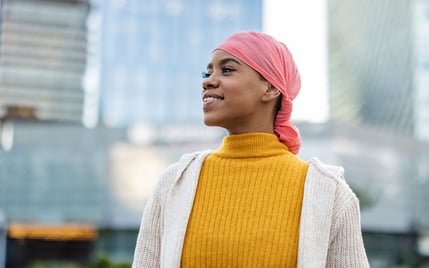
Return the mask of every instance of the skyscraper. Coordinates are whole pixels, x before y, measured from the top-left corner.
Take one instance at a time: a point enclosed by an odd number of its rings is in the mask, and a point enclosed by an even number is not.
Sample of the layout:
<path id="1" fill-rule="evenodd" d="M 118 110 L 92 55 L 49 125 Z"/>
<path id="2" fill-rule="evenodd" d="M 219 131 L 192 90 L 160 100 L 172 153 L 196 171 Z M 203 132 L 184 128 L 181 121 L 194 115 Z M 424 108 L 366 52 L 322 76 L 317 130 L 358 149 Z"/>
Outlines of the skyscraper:
<path id="1" fill-rule="evenodd" d="M 0 2 L 0 23 L 1 27 L 0 58 L 0 118 L 9 117 L 18 117 L 24 119 L 34 119 L 44 121 L 62 121 L 83 123 L 89 125 L 95 125 L 98 108 L 97 103 L 98 89 L 89 87 L 84 78 L 91 63 L 91 56 L 88 52 L 90 41 L 87 22 L 90 12 L 90 6 L 88 1 L 39 1 L 5 0 Z"/>
<path id="2" fill-rule="evenodd" d="M 426 82 L 429 76 L 427 66 L 428 58 L 427 49 L 422 48 L 429 39 L 427 30 L 428 20 L 428 1 L 417 0 L 403 1 L 347 1 L 329 0 L 329 44 L 330 92 L 331 114 L 333 120 L 354 125 L 364 125 L 422 139 L 429 140 L 429 132 L 427 126 L 429 122 L 429 89 Z"/>
<path id="3" fill-rule="evenodd" d="M 429 139 L 429 48 L 429 2 L 424 0 L 416 0 L 415 7 L 414 31 L 416 36 L 415 50 L 416 60 L 415 85 L 415 111 L 414 119 L 416 123 L 415 126 L 415 134 L 420 139 L 428 141 Z"/>
<path id="4" fill-rule="evenodd" d="M 156 127 L 168 124 L 201 124 L 202 120 L 200 95 L 201 91 L 201 71 L 205 70 L 212 49 L 226 37 L 235 31 L 251 29 L 260 30 L 262 26 L 262 0 L 242 1 L 230 1 L 218 0 L 210 1 L 188 0 L 140 0 L 118 1 L 110 0 L 99 2 L 102 8 L 103 22 L 101 87 L 102 91 L 101 114 L 102 120 L 108 126 L 124 126 L 136 124 L 144 124 Z"/>

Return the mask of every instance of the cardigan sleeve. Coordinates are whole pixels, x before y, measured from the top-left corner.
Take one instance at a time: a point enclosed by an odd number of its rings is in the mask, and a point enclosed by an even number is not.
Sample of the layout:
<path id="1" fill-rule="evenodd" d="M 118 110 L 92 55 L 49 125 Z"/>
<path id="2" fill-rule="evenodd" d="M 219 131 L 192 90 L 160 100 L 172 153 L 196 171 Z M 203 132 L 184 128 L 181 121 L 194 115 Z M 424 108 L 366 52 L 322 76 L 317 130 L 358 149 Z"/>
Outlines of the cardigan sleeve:
<path id="1" fill-rule="evenodd" d="M 337 200 L 337 204 L 339 204 L 340 209 L 334 214 L 333 223 L 331 227 L 331 236 L 327 259 L 327 267 L 344 267 L 367 268 L 369 265 L 364 246 L 362 237 L 360 219 L 360 213 L 359 200 L 343 180 L 340 184 L 340 189 Z"/>
<path id="2" fill-rule="evenodd" d="M 139 233 L 137 239 L 132 266 L 132 268 L 157 267 L 160 267 L 161 227 L 162 222 L 161 215 L 161 207 L 159 193 L 159 186 L 157 188 L 147 202 L 144 211 L 141 222 Z"/>
<path id="3" fill-rule="evenodd" d="M 169 166 L 161 176 L 155 189 L 147 201 L 143 214 L 137 239 L 132 267 L 133 268 L 153 268 L 165 266 L 164 259 L 161 260 L 162 256 L 167 252 L 163 241 L 165 218 L 164 214 L 166 213 L 167 206 L 166 201 L 167 197 L 171 191 L 174 183 L 195 159 L 200 155 L 200 164 L 210 150 L 202 152 L 196 152 L 183 155 L 179 161 Z"/>
<path id="4" fill-rule="evenodd" d="M 161 243 L 164 220 L 163 219 L 163 212 L 164 200 L 172 180 L 174 179 L 178 168 L 178 162 L 168 167 L 161 176 L 157 185 L 146 203 L 141 222 L 136 244 L 132 266 L 132 268 L 149 268 L 160 267 L 161 255 Z"/>

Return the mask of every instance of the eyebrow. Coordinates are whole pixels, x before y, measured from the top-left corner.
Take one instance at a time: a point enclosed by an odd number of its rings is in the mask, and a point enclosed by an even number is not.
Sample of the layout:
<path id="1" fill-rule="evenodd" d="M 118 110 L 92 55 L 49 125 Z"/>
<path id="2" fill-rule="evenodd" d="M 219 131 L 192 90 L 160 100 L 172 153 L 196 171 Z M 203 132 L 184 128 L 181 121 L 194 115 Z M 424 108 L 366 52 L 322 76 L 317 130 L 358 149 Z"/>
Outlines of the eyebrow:
<path id="1" fill-rule="evenodd" d="M 228 57 L 226 58 L 224 58 L 219 61 L 219 65 L 223 65 L 227 63 L 232 61 L 233 62 L 237 63 L 238 65 L 242 65 L 241 62 L 234 58 Z M 207 69 L 212 69 L 213 67 L 213 63 L 210 63 L 207 65 Z"/>

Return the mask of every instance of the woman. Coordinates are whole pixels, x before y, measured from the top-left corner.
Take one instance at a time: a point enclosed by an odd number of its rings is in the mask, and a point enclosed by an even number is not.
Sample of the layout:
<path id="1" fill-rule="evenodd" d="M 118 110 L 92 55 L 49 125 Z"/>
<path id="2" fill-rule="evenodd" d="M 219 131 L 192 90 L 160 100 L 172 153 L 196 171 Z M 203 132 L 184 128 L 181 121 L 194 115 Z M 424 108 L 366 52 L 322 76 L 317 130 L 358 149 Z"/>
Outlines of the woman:
<path id="1" fill-rule="evenodd" d="M 369 267 L 361 236 L 359 202 L 342 177 L 343 168 L 328 166 L 315 159 L 305 162 L 297 157 L 301 142 L 298 130 L 290 121 L 293 100 L 300 90 L 300 76 L 290 53 L 285 45 L 266 34 L 257 32 L 240 32 L 231 36 L 215 49 L 204 76 L 202 96 L 205 125 L 224 127 L 229 132 L 218 151 L 205 151 L 184 155 L 178 163 L 172 165 L 164 172 L 156 189 L 146 205 L 136 245 L 133 267 Z"/>

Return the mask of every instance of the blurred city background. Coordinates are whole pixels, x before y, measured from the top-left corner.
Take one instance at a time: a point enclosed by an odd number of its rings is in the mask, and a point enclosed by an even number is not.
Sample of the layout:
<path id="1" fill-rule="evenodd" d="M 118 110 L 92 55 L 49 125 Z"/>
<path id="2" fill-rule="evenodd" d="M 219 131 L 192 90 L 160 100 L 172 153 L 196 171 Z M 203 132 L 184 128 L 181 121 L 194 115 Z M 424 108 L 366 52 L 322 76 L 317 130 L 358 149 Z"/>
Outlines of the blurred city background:
<path id="1" fill-rule="evenodd" d="M 303 135 L 303 146 L 299 155 L 305 160 L 315 156 L 328 163 L 345 166 L 347 180 L 360 198 L 364 241 L 372 267 L 429 267 L 429 0 L 322 0 L 318 1 L 242 0 L 0 0 L 0 267 L 130 267 L 141 216 L 146 200 L 161 172 L 184 153 L 218 147 L 225 133 L 222 129 L 205 127 L 202 122 L 200 73 L 204 70 L 213 48 L 231 33 L 241 30 L 260 30 L 270 33 L 288 45 L 294 54 L 303 79 L 302 93 L 296 101 L 294 119 Z"/>

